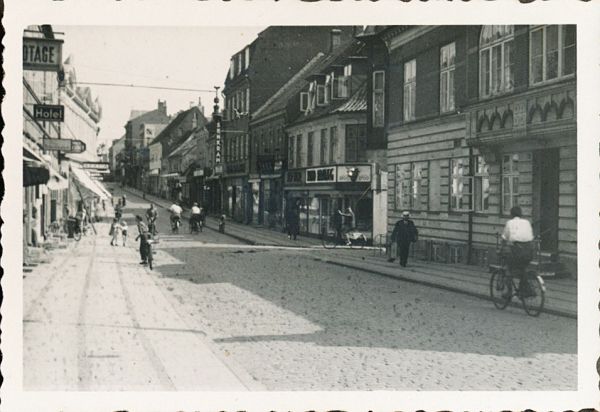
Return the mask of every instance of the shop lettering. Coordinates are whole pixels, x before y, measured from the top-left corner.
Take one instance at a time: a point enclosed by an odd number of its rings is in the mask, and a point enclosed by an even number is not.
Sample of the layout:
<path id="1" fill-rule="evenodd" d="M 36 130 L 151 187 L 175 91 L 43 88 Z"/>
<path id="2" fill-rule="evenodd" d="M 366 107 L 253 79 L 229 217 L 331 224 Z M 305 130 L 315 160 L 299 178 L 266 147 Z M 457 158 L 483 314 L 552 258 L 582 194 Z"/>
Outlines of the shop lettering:
<path id="1" fill-rule="evenodd" d="M 306 172 L 306 182 L 335 182 L 335 177 L 334 168 L 325 168 L 321 169 L 308 169 Z"/>
<path id="2" fill-rule="evenodd" d="M 286 175 L 286 182 L 289 183 L 301 183 L 302 179 L 301 178 L 301 173 L 298 171 L 294 171 L 292 172 L 288 172 Z"/>
<path id="3" fill-rule="evenodd" d="M 61 55 L 61 47 L 62 45 L 60 41 L 52 41 L 28 38 L 23 40 L 23 64 L 25 69 L 42 70 L 47 69 L 58 70 L 60 65 Z"/>

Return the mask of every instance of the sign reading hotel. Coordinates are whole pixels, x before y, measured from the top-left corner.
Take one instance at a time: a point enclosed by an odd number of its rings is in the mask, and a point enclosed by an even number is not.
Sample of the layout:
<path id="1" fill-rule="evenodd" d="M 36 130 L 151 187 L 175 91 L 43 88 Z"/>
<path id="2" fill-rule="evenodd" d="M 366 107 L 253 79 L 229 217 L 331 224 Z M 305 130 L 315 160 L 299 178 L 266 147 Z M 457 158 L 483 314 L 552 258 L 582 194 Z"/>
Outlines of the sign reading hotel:
<path id="1" fill-rule="evenodd" d="M 64 106 L 58 105 L 34 104 L 33 112 L 33 116 L 35 120 L 55 122 L 64 122 Z"/>
<path id="2" fill-rule="evenodd" d="M 62 60 L 62 40 L 39 38 L 23 38 L 23 69 L 26 70 L 53 71 L 59 71 Z"/>
<path id="3" fill-rule="evenodd" d="M 325 167 L 323 168 L 314 168 L 306 170 L 306 183 L 327 183 L 336 182 L 336 167 Z"/>

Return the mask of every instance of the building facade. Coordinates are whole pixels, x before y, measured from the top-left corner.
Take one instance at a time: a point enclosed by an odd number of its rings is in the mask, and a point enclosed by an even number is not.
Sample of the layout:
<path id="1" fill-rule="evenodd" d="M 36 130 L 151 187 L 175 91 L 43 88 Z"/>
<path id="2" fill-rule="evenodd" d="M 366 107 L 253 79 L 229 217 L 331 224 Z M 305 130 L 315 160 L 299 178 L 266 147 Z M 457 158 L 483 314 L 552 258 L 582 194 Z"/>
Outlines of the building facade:
<path id="1" fill-rule="evenodd" d="M 222 207 L 227 214 L 238 221 L 250 222 L 258 211 L 258 197 L 260 178 L 257 172 L 251 173 L 250 158 L 251 151 L 249 122 L 252 115 L 262 105 L 318 52 L 328 50 L 338 43 L 342 43 L 352 36 L 354 29 L 350 27 L 312 26 L 295 26 L 280 27 L 274 26 L 268 28 L 259 34 L 257 39 L 232 57 L 223 92 L 224 98 L 223 123 L 223 170 Z"/>
<path id="2" fill-rule="evenodd" d="M 387 159 L 389 175 L 388 232 L 400 217 L 403 210 L 409 210 L 422 235 L 416 252 L 424 258 L 443 261 L 486 264 L 491 259 L 499 236 L 513 206 L 520 206 L 526 218 L 532 222 L 542 250 L 556 261 L 561 260 L 573 273 L 576 260 L 576 47 L 575 26 L 399 26 L 380 29 L 377 35 L 386 46 L 389 60 L 385 69 L 387 118 L 385 124 L 388 143 Z"/>

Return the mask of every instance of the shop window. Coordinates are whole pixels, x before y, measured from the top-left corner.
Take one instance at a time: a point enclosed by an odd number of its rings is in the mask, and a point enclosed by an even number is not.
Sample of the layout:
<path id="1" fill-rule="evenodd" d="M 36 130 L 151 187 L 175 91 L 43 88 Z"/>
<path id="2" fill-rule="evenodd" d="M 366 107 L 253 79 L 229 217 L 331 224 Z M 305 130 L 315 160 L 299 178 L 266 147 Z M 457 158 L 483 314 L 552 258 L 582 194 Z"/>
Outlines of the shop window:
<path id="1" fill-rule="evenodd" d="M 474 178 L 475 194 L 475 212 L 487 212 L 489 209 L 490 185 L 489 168 L 489 164 L 487 164 L 482 156 L 475 156 L 475 174 Z"/>
<path id="2" fill-rule="evenodd" d="M 328 146 L 327 133 L 327 129 L 321 129 L 320 134 L 320 156 L 319 160 L 320 164 L 327 164 L 327 150 Z"/>
<path id="3" fill-rule="evenodd" d="M 492 25 L 490 26 L 483 26 L 480 39 L 480 97 L 486 97 L 511 91 L 514 86 L 514 27 L 510 25 Z"/>
<path id="4" fill-rule="evenodd" d="M 503 214 L 507 215 L 510 214 L 510 209 L 514 206 L 519 206 L 519 154 L 506 154 L 502 156 L 502 208 Z"/>
<path id="5" fill-rule="evenodd" d="M 469 172 L 469 158 L 457 158 L 455 159 L 451 159 L 451 179 L 450 208 L 454 211 L 470 211 L 473 209 L 472 204 L 472 197 L 473 178 Z"/>
<path id="6" fill-rule="evenodd" d="M 351 162 L 366 161 L 367 138 L 366 137 L 366 125 L 362 124 L 357 124 L 353 125 L 346 125 L 345 158 L 345 162 Z"/>
<path id="7" fill-rule="evenodd" d="M 575 74 L 576 63 L 576 30 L 574 25 L 550 25 L 546 26 L 534 27 L 530 30 L 530 80 L 531 84 L 536 84 Z"/>
<path id="8" fill-rule="evenodd" d="M 384 112 L 385 108 L 385 71 L 374 71 L 373 74 L 373 97 L 372 95 L 373 103 L 373 110 L 372 117 L 373 127 L 384 127 L 385 116 Z"/>
<path id="9" fill-rule="evenodd" d="M 307 166 L 313 166 L 314 164 L 314 132 L 310 131 L 312 132 L 308 132 L 307 141 Z"/>
<path id="10" fill-rule="evenodd" d="M 403 103 L 404 113 L 404 121 L 415 120 L 416 93 L 416 60 L 412 60 L 404 64 L 404 89 L 403 87 L 404 95 Z"/>
<path id="11" fill-rule="evenodd" d="M 338 147 L 338 145 L 337 126 L 334 126 L 330 128 L 329 150 L 329 163 L 332 164 L 336 163 L 336 158 Z"/>
<path id="12" fill-rule="evenodd" d="M 454 82 L 455 60 L 455 43 L 451 43 L 441 48 L 440 55 L 440 112 L 446 112 L 454 110 Z"/>

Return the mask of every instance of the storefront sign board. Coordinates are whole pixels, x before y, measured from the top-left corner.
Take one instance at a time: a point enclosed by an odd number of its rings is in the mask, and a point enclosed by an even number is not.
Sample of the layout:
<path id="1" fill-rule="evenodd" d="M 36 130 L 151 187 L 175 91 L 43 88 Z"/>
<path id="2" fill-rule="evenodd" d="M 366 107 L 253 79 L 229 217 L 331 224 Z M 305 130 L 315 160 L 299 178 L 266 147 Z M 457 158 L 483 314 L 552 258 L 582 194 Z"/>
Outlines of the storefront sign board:
<path id="1" fill-rule="evenodd" d="M 308 184 L 330 182 L 336 182 L 336 167 L 326 167 L 322 168 L 316 168 L 306 169 L 306 183 Z"/>

